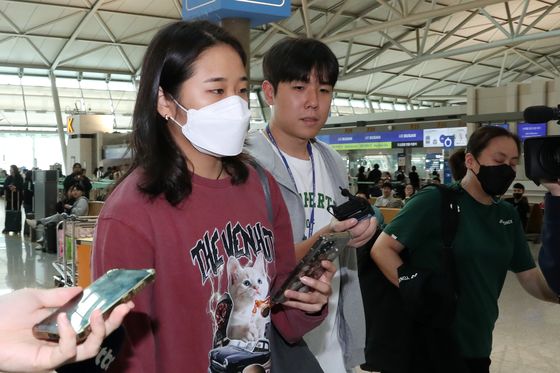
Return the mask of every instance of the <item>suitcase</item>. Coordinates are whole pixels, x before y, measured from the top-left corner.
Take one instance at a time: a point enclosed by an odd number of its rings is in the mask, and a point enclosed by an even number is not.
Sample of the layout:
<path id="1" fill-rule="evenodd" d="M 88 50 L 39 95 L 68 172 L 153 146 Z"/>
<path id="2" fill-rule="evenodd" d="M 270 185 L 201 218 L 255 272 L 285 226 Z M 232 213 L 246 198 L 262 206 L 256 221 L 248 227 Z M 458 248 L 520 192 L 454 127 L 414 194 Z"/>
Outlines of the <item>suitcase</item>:
<path id="1" fill-rule="evenodd" d="M 57 236 L 56 229 L 57 223 L 49 223 L 45 225 L 44 234 L 43 251 L 56 254 L 57 252 Z"/>
<path id="2" fill-rule="evenodd" d="M 20 200 L 20 193 L 12 191 L 11 194 L 11 201 L 10 206 L 6 206 L 5 224 L 5 228 L 6 232 L 13 232 L 19 235 L 22 229 L 22 216 Z"/>

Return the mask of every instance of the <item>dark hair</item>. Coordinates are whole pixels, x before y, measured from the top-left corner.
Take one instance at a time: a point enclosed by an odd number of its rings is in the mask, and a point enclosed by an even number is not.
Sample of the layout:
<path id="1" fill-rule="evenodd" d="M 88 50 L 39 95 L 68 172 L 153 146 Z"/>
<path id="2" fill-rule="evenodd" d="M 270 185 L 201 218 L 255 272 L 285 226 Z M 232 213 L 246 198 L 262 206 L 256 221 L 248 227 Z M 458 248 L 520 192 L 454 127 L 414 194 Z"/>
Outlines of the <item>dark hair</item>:
<path id="1" fill-rule="evenodd" d="M 477 159 L 481 153 L 488 145 L 491 140 L 498 137 L 504 137 L 511 138 L 516 143 L 517 149 L 519 154 L 521 154 L 521 144 L 518 136 L 501 127 L 495 126 L 486 126 L 479 128 L 472 133 L 468 141 L 467 145 L 466 152 L 470 153 Z"/>
<path id="2" fill-rule="evenodd" d="M 246 56 L 240 43 L 222 28 L 207 21 L 188 22 L 180 21 L 171 24 L 159 31 L 150 43 L 144 57 L 141 76 L 133 116 L 133 129 L 131 143 L 133 158 L 131 166 L 121 181 L 138 167 L 143 170 L 142 180 L 138 186 L 139 190 L 153 198 L 163 193 L 169 203 L 176 206 L 192 192 L 191 177 L 187 167 L 187 159 L 173 139 L 166 121 L 157 111 L 158 91 L 160 87 L 168 97 L 178 98 L 182 84 L 193 75 L 193 65 L 202 52 L 214 46 L 222 44 L 231 46 L 238 54 L 244 65 L 246 65 Z M 247 180 L 249 172 L 244 160 L 247 156 L 222 157 L 223 168 L 231 177 L 232 184 L 241 184 Z"/>
<path id="3" fill-rule="evenodd" d="M 519 183 L 515 183 L 513 186 L 513 188 L 525 190 L 525 188 L 523 184 Z"/>
<path id="4" fill-rule="evenodd" d="M 73 164 L 72 168 L 74 168 L 78 166 L 81 168 L 82 168 L 81 163 L 77 162 Z"/>
<path id="5" fill-rule="evenodd" d="M 449 166 L 453 179 L 457 181 L 461 180 L 467 173 L 467 169 L 465 163 L 465 150 L 466 149 L 462 148 L 457 150 L 450 156 L 448 160 Z"/>
<path id="6" fill-rule="evenodd" d="M 385 182 L 382 184 L 382 188 L 386 188 L 387 187 L 391 189 L 392 191 L 393 187 L 392 184 L 389 182 Z"/>
<path id="7" fill-rule="evenodd" d="M 377 164 L 373 164 L 375 165 L 373 166 L 375 169 L 379 169 L 379 164 L 375 163 Z"/>
<path id="8" fill-rule="evenodd" d="M 300 81 L 309 82 L 311 72 L 314 68 L 319 80 L 323 84 L 335 85 L 338 78 L 339 66 L 337 58 L 327 45 L 315 39 L 303 38 L 285 38 L 272 46 L 265 54 L 263 60 L 263 71 L 264 79 L 270 82 L 276 92 L 279 82 L 285 82 Z"/>
<path id="9" fill-rule="evenodd" d="M 83 184 L 80 182 L 76 182 L 70 187 L 71 191 L 73 189 L 78 190 L 84 192 L 85 192 L 85 188 Z"/>
<path id="10" fill-rule="evenodd" d="M 411 168 L 412 171 L 416 171 L 416 166 L 413 165 Z"/>
<path id="11" fill-rule="evenodd" d="M 365 167 L 364 166 L 360 166 L 359 169 L 359 173 L 364 173 L 365 169 Z"/>

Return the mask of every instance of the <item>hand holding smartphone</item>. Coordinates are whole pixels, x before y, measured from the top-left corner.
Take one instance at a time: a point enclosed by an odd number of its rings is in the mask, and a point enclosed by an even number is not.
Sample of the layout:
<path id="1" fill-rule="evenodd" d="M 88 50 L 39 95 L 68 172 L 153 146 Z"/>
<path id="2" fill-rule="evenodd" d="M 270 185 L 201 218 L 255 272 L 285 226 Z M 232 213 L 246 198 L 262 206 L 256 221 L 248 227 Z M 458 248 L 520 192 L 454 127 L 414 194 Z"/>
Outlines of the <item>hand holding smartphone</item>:
<path id="1" fill-rule="evenodd" d="M 125 269 L 112 269 L 94 282 L 87 288 L 33 327 L 33 335 L 40 340 L 59 341 L 57 318 L 60 313 L 64 312 L 76 334 L 78 343 L 86 339 L 90 331 L 90 318 L 93 311 L 99 308 L 104 316 L 110 313 L 116 306 L 129 300 L 148 284 L 155 280 L 155 269 L 147 269 L 131 270 Z"/>
<path id="2" fill-rule="evenodd" d="M 293 290 L 301 292 L 310 292 L 309 288 L 301 282 L 300 278 L 304 276 L 311 277 L 316 279 L 320 278 L 325 271 L 321 264 L 323 260 L 333 261 L 338 257 L 341 252 L 347 245 L 351 238 L 350 232 L 345 232 L 333 233 L 321 236 L 314 244 L 305 256 L 300 261 L 280 288 L 272 297 L 272 303 L 276 304 L 285 302 L 287 300 L 283 293 L 287 290 Z"/>

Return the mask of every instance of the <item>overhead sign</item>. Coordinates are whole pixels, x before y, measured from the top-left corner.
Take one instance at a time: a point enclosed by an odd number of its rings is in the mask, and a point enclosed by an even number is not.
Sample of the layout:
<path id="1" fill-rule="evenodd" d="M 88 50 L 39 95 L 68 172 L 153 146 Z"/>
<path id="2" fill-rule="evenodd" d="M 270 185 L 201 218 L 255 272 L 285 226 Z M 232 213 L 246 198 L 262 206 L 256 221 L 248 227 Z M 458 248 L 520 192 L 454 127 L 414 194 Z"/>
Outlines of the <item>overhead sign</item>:
<path id="1" fill-rule="evenodd" d="M 277 21 L 289 17 L 291 13 L 291 0 L 183 0 L 183 8 L 182 15 L 184 20 L 205 19 L 212 21 L 217 22 L 225 18 L 237 18 L 250 19 L 252 28 L 260 25 Z"/>
<path id="2" fill-rule="evenodd" d="M 517 133 L 519 138 L 523 141 L 527 138 L 536 137 L 547 136 L 547 123 L 519 123 L 517 126 Z"/>
<path id="3" fill-rule="evenodd" d="M 424 147 L 435 147 L 452 148 L 458 146 L 467 146 L 467 127 L 452 127 L 448 128 L 426 129 L 424 131 Z"/>
<path id="4" fill-rule="evenodd" d="M 401 131 L 381 132 L 374 132 L 324 135 L 318 136 L 318 139 L 329 144 L 336 150 L 356 150 L 379 149 L 387 149 L 401 147 L 422 147 L 422 130 L 405 130 Z"/>

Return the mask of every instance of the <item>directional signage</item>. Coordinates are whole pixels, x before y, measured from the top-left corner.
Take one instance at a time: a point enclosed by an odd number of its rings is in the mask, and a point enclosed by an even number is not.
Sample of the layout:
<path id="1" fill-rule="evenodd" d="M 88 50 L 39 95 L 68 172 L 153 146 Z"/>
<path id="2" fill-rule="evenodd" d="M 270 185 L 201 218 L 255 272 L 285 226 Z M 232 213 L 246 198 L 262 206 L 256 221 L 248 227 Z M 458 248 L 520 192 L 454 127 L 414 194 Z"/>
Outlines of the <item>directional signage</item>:
<path id="1" fill-rule="evenodd" d="M 520 139 L 523 141 L 527 138 L 534 137 L 547 136 L 547 123 L 519 123 L 517 126 L 517 133 Z"/>
<path id="2" fill-rule="evenodd" d="M 452 127 L 448 128 L 424 129 L 424 147 L 437 147 L 452 148 L 456 146 L 467 146 L 467 127 Z"/>
<path id="3" fill-rule="evenodd" d="M 255 27 L 264 24 L 280 20 L 289 17 L 291 13 L 291 0 L 183 0 L 183 20 L 202 19 L 206 19 L 211 21 L 218 22 L 225 18 L 242 18 L 251 20 L 251 27 Z"/>
<path id="4" fill-rule="evenodd" d="M 378 149 L 387 149 L 401 147 L 422 147 L 422 130 L 403 130 L 403 131 L 355 133 L 345 134 L 321 135 L 320 140 L 330 144 L 335 150 L 355 150 Z"/>

